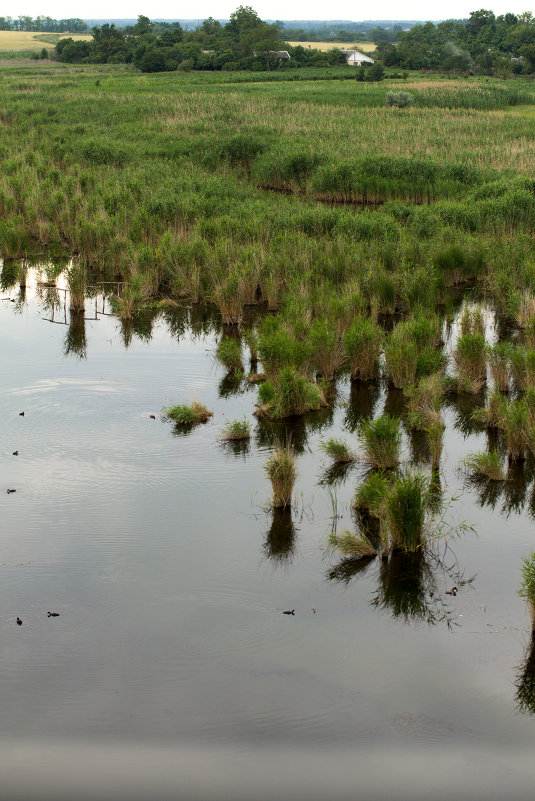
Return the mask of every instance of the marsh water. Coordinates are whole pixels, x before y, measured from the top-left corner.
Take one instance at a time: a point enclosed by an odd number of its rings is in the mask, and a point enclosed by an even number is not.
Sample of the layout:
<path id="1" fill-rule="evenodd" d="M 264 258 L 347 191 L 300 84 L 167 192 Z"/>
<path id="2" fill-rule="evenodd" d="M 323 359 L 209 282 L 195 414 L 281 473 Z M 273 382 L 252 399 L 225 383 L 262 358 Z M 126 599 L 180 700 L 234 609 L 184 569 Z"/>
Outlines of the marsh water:
<path id="1" fill-rule="evenodd" d="M 345 560 L 327 548 L 330 530 L 355 529 L 350 500 L 366 469 L 359 463 L 335 477 L 319 447 L 321 441 L 339 435 L 355 446 L 358 420 L 386 409 L 399 414 L 403 396 L 381 383 L 360 386 L 340 377 L 333 407 L 281 427 L 258 423 L 253 416 L 257 388 L 226 375 L 213 356 L 222 329 L 214 312 L 198 307 L 148 312 L 126 325 L 112 315 L 102 287 L 86 300 L 85 319 L 70 316 L 64 290 L 37 283 L 44 276 L 32 269 L 25 289 L 7 286 L 0 292 L 1 382 L 0 688 L 2 700 L 1 798 L 338 799 L 532 797 L 535 736 L 535 663 L 526 604 L 518 595 L 521 561 L 535 546 L 535 491 L 533 465 L 529 462 L 500 484 L 470 482 L 458 465 L 467 452 L 486 448 L 487 433 L 472 430 L 468 414 L 481 399 L 466 398 L 445 407 L 446 434 L 440 481 L 449 504 L 443 525 L 453 534 L 426 557 L 362 563 Z M 297 497 L 292 512 L 274 514 L 266 507 L 271 490 L 263 467 L 276 437 L 289 432 L 298 455 Z M 164 406 L 199 399 L 215 414 L 208 423 L 182 433 L 160 415 Z M 249 445 L 231 447 L 219 441 L 224 421 L 247 417 L 254 431 Z M 404 434 L 404 460 L 429 471 L 424 446 Z M 460 588 L 456 597 L 445 594 L 454 584 Z M 476 529 L 463 532 L 462 521 Z"/>

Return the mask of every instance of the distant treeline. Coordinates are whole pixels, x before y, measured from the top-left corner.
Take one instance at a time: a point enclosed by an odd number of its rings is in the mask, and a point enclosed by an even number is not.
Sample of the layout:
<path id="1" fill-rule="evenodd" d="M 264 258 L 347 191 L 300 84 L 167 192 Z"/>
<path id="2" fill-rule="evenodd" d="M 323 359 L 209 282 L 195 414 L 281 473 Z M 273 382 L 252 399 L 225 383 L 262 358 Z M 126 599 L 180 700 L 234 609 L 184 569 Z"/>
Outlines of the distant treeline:
<path id="1" fill-rule="evenodd" d="M 385 66 L 395 66 L 404 69 L 415 69 L 455 71 L 466 71 L 475 70 L 488 74 L 513 72 L 518 74 L 535 72 L 535 19 L 530 11 L 517 15 L 510 13 L 496 17 L 492 11 L 482 9 L 471 13 L 467 22 L 447 21 L 436 24 L 430 22 L 416 25 L 409 31 L 399 32 L 397 43 L 383 42 L 378 44 L 377 52 Z"/>
<path id="2" fill-rule="evenodd" d="M 71 38 L 61 39 L 55 47 L 56 58 L 61 61 L 75 63 L 132 63 L 144 72 L 156 72 L 177 70 L 265 70 L 305 66 L 331 66 L 345 64 L 345 57 L 339 49 L 323 52 L 301 47 L 290 48 L 282 39 L 280 24 L 263 22 L 250 6 L 240 6 L 231 16 L 229 22 L 223 25 L 213 18 L 206 19 L 195 31 L 184 31 L 179 23 L 155 23 L 145 16 L 139 16 L 136 25 L 123 29 L 107 24 L 92 29 L 93 41 L 75 41 Z M 279 55 L 279 51 L 289 51 L 291 59 Z"/>
<path id="3" fill-rule="evenodd" d="M 35 18 L 28 16 L 20 16 L 16 19 L 6 16 L 0 16 L 0 30 L 7 31 L 55 32 L 88 33 L 89 29 L 86 23 L 81 19 L 73 18 L 57 20 L 47 16 L 39 16 Z"/>

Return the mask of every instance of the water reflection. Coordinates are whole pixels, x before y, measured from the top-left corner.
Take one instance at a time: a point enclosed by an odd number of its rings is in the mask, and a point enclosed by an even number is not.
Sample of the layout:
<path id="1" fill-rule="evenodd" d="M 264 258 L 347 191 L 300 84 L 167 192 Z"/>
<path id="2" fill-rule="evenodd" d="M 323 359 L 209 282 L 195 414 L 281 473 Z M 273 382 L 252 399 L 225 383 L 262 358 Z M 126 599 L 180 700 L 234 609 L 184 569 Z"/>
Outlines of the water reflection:
<path id="1" fill-rule="evenodd" d="M 276 441 L 284 442 L 290 441 L 296 454 L 303 454 L 308 447 L 309 436 L 314 433 L 319 433 L 329 428 L 332 424 L 334 412 L 332 406 L 298 417 L 294 417 L 276 421 L 260 420 L 256 430 L 256 443 L 260 448 L 272 447 Z"/>
<path id="2" fill-rule="evenodd" d="M 271 526 L 266 535 L 266 539 L 263 547 L 265 553 L 268 558 L 280 563 L 290 562 L 295 550 L 297 538 L 297 532 L 292 519 L 292 513 L 291 508 L 278 508 L 273 510 Z"/>
<path id="3" fill-rule="evenodd" d="M 492 480 L 483 475 L 471 474 L 465 476 L 464 483 L 464 488 L 474 492 L 479 506 L 495 510 L 500 503 L 500 511 L 506 518 L 513 514 L 521 514 L 526 508 L 535 519 L 535 484 L 528 496 L 528 491 L 532 482 L 534 473 L 533 460 L 530 456 L 525 462 L 517 462 L 509 463 L 505 479 L 501 481 Z"/>
<path id="4" fill-rule="evenodd" d="M 73 355 L 81 359 L 87 358 L 87 344 L 85 320 L 83 312 L 71 312 L 69 326 L 64 341 L 63 351 L 65 356 Z"/>
<path id="5" fill-rule="evenodd" d="M 471 582 L 463 580 L 455 559 L 451 559 L 450 565 L 446 561 L 447 550 L 442 554 L 428 548 L 414 553 L 396 550 L 381 558 L 367 555 L 342 559 L 328 570 L 327 575 L 328 580 L 346 583 L 367 573 L 373 565 L 376 571 L 377 588 L 370 602 L 373 606 L 406 623 L 413 622 L 423 622 L 429 625 L 444 623 L 449 627 L 456 624 L 456 615 L 450 605 L 446 596 L 446 586 L 456 585 L 461 586 Z M 380 537 L 378 521 L 360 520 L 360 527 L 364 523 L 366 535 L 372 542 Z"/>
<path id="6" fill-rule="evenodd" d="M 352 381 L 350 387 L 350 394 L 344 421 L 344 427 L 352 433 L 356 432 L 361 421 L 373 418 L 381 392 L 381 386 L 379 381 L 368 382 Z"/>
<path id="7" fill-rule="evenodd" d="M 515 684 L 516 689 L 515 698 L 518 710 L 522 713 L 531 714 L 535 714 L 535 630 L 532 630 L 528 646 L 523 663 L 517 670 L 517 674 Z"/>
<path id="8" fill-rule="evenodd" d="M 244 373 L 240 370 L 233 370 L 226 373 L 220 380 L 218 388 L 218 394 L 220 398 L 228 398 L 234 396 L 240 395 L 244 390 L 250 386 L 247 381 L 244 381 Z"/>

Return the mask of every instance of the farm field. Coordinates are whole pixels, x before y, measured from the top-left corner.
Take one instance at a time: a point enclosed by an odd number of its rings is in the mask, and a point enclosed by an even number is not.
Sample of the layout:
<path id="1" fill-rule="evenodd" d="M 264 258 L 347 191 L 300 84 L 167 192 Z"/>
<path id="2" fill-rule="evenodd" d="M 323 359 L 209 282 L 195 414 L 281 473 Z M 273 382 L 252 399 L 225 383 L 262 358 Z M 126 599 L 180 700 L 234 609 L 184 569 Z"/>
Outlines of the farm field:
<path id="1" fill-rule="evenodd" d="M 374 43 L 364 42 L 332 43 L 334 42 L 287 42 L 292 46 L 300 46 L 312 49 L 323 50 L 328 50 L 333 48 L 346 49 L 356 49 L 365 54 L 372 53 L 376 47 Z"/>
<path id="2" fill-rule="evenodd" d="M 436 797 L 531 799 L 535 729 L 535 91 L 532 81 L 411 75 L 375 83 L 356 81 L 350 67 L 259 71 L 137 73 L 133 67 L 43 63 L 4 67 L 0 84 L 0 405 L 2 546 L 0 690 L 5 701 L 1 766 L 6 797 L 36 797 L 44 781 L 53 798 L 69 797 L 64 780 L 79 779 L 88 799 L 101 796 L 101 785 L 130 801 L 149 775 L 152 797 L 166 801 L 179 785 L 185 798 L 294 798 L 296 786 L 312 801 L 354 799 L 356 775 L 362 798 L 427 799 L 432 785 Z M 59 764 L 67 754 L 73 772 L 66 779 Z M 385 793 L 385 761 L 392 767 L 392 784 Z"/>
<path id="3" fill-rule="evenodd" d="M 69 36 L 76 40 L 90 40 L 93 36 L 82 34 L 47 34 L 24 31 L 0 31 L 0 52 L 7 51 L 20 51 L 41 50 L 44 46 L 48 49 L 52 49 L 59 38 L 65 38 Z"/>

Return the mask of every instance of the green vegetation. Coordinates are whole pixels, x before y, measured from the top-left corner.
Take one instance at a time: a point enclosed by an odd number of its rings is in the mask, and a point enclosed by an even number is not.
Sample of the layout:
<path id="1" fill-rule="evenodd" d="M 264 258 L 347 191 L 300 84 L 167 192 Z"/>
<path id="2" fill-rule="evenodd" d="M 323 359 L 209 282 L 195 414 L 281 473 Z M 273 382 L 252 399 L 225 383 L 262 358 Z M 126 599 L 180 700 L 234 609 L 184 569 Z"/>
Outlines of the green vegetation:
<path id="1" fill-rule="evenodd" d="M 334 463 L 343 464 L 348 464 L 355 461 L 356 457 L 349 447 L 346 442 L 335 438 L 332 438 L 327 441 L 322 441 L 320 445 L 321 450 L 329 456 Z"/>
<path id="2" fill-rule="evenodd" d="M 532 620 L 532 636 L 534 636 L 535 628 L 535 552 L 531 552 L 529 556 L 524 558 L 522 564 L 522 579 L 520 591 L 520 595 L 526 599 L 530 607 Z"/>
<path id="3" fill-rule="evenodd" d="M 504 481 L 505 475 L 502 456 L 495 449 L 489 452 L 474 453 L 470 454 L 463 460 L 463 464 L 468 471 L 476 475 L 481 475 L 493 481 Z"/>
<path id="4" fill-rule="evenodd" d="M 251 433 L 251 427 L 249 421 L 245 420 L 233 420 L 226 423 L 222 429 L 221 434 L 221 438 L 226 441 L 237 441 L 250 439 Z"/>
<path id="5" fill-rule="evenodd" d="M 240 343 L 234 339 L 229 337 L 223 337 L 219 343 L 217 348 L 216 355 L 219 361 L 229 370 L 239 370 L 243 369 L 242 355 Z"/>
<path id="6" fill-rule="evenodd" d="M 194 400 L 191 404 L 185 404 L 173 406 L 164 410 L 164 415 L 174 421 L 177 425 L 185 427 L 191 427 L 200 423 L 205 423 L 213 416 L 213 412 L 209 411 L 203 404 Z"/>
<path id="7" fill-rule="evenodd" d="M 364 460 L 373 468 L 389 468 L 397 466 L 400 460 L 401 434 L 398 420 L 388 415 L 382 415 L 370 421 L 362 420 L 358 433 L 359 438 L 363 446 L 364 454 Z"/>
<path id="8" fill-rule="evenodd" d="M 430 479 L 422 474 L 407 472 L 390 478 L 382 473 L 371 474 L 357 490 L 354 504 L 356 508 L 365 510 L 374 517 L 379 518 L 379 534 L 373 535 L 371 529 L 361 528 L 356 534 L 346 531 L 341 535 L 331 534 L 330 543 L 344 554 L 359 557 L 372 557 L 380 553 L 383 559 L 387 559 L 390 552 L 400 552 L 415 553 L 425 549 L 435 537 L 439 535 L 440 529 L 433 533 L 430 528 L 435 514 L 442 506 Z"/>
<path id="9" fill-rule="evenodd" d="M 266 463 L 265 469 L 272 484 L 273 492 L 271 504 L 274 508 L 285 508 L 291 506 L 293 489 L 297 477 L 296 458 L 291 446 L 287 444 L 284 446 L 278 444 L 269 458 Z"/>

